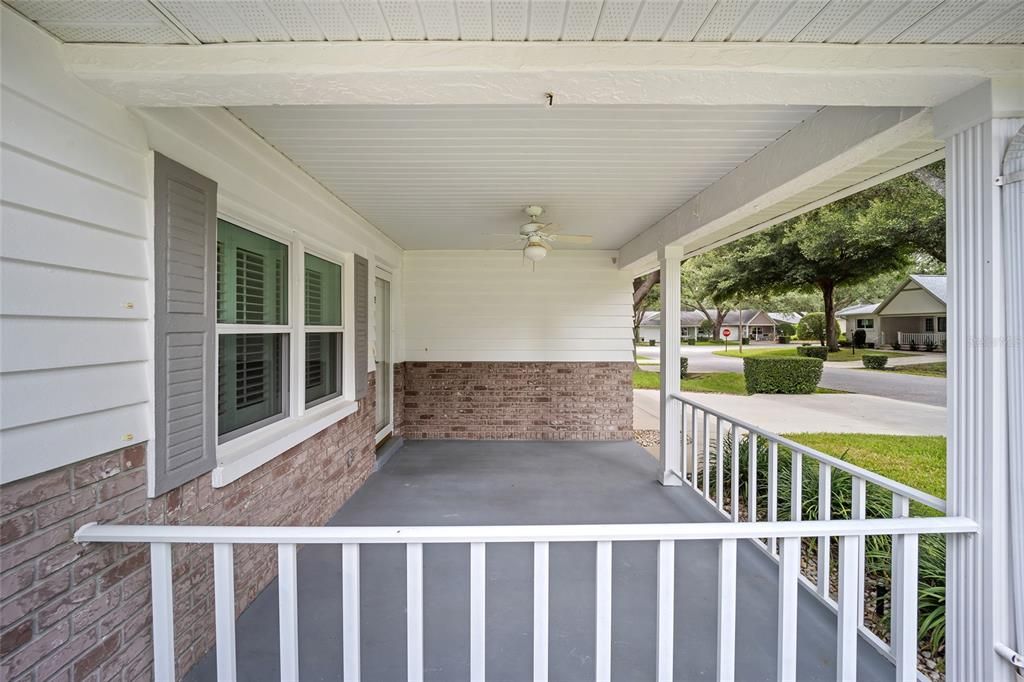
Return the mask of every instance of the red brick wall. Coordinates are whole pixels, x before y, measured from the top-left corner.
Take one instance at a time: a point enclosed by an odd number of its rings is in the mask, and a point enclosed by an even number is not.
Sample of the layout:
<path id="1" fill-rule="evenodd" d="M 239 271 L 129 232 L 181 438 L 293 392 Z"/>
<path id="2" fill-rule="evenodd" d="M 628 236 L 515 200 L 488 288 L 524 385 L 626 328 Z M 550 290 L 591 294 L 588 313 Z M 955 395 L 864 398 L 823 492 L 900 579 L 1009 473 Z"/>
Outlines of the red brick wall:
<path id="1" fill-rule="evenodd" d="M 422 439 L 627 440 L 632 438 L 632 364 L 604 362 L 406 362 L 403 375 L 404 396 L 402 433 L 405 438 Z"/>
<path id="2" fill-rule="evenodd" d="M 96 544 L 84 547 L 70 541 L 75 530 L 86 522 L 210 525 L 322 525 L 374 471 L 372 384 L 358 411 L 226 487 L 214 489 L 209 473 L 155 499 L 146 499 L 145 443 L 0 487 L 0 632 L 0 679 L 21 682 L 25 680 L 134 680 L 152 677 L 151 619 L 148 545 Z M 211 546 L 178 545 L 174 546 L 175 632 L 179 675 L 184 673 L 215 643 Z M 235 547 L 237 611 L 241 612 L 277 573 L 274 547 L 253 545 Z"/>
<path id="3" fill-rule="evenodd" d="M 394 437 L 402 437 L 404 434 L 403 430 L 404 422 L 404 405 L 405 383 L 405 363 L 398 363 L 394 365 L 393 382 L 393 415 L 394 429 L 393 433 Z"/>

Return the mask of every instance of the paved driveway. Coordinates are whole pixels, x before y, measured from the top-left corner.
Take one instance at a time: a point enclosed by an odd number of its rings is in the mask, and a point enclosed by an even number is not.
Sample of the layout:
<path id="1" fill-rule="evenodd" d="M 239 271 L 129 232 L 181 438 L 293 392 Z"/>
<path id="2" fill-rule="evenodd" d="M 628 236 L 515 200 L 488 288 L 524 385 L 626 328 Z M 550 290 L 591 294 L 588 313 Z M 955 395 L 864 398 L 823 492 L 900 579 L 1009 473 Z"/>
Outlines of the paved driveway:
<path id="1" fill-rule="evenodd" d="M 860 433 L 906 435 L 946 435 L 946 408 L 869 395 L 838 395 L 834 394 L 737 396 L 720 394 L 685 393 L 687 397 L 718 411 L 777 433 L 819 432 L 834 433 Z M 656 390 L 634 390 L 634 428 L 640 430 L 657 430 L 659 422 L 659 395 Z"/>
<path id="2" fill-rule="evenodd" d="M 852 368 L 849 363 L 826 363 L 820 386 L 854 393 L 938 406 L 946 406 L 946 380 L 942 378 L 874 371 Z M 688 370 L 693 373 L 722 372 L 742 372 L 742 358 L 715 356 L 714 351 L 723 349 L 723 346 L 683 346 L 681 355 L 688 358 Z M 658 360 L 660 349 L 656 347 L 638 347 L 638 355 L 642 358 Z M 902 365 L 914 362 L 938 362 L 944 360 L 946 356 L 936 355 L 918 356 L 921 360 L 900 359 Z M 646 369 L 655 369 L 649 365 Z"/>

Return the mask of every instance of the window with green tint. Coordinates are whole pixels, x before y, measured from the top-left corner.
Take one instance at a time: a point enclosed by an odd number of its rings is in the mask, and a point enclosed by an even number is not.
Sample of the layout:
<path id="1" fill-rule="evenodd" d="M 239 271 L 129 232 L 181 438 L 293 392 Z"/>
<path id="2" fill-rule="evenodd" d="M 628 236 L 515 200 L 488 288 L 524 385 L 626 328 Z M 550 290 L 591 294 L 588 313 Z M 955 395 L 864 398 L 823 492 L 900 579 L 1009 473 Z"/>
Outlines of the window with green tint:
<path id="1" fill-rule="evenodd" d="M 285 411 L 287 378 L 285 374 L 286 334 L 223 334 L 218 337 L 218 435 L 240 435 L 282 417 Z"/>
<path id="2" fill-rule="evenodd" d="M 226 324 L 287 325 L 288 297 L 288 247 L 284 244 L 219 219 L 217 239 L 217 323 Z"/>
<path id="3" fill-rule="evenodd" d="M 342 326 L 342 266 L 307 253 L 305 257 L 305 324 L 311 326 Z"/>

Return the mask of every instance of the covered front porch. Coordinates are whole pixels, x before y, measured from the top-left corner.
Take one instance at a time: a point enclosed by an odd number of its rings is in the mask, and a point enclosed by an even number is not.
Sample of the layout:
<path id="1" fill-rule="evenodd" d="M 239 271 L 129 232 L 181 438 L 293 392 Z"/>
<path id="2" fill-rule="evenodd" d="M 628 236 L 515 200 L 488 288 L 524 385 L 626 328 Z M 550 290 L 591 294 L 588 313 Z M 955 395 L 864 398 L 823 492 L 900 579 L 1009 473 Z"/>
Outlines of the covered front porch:
<path id="1" fill-rule="evenodd" d="M 657 461 L 632 442 L 412 441 L 399 451 L 329 522 L 329 526 L 356 527 L 465 526 L 567 524 L 666 524 L 716 522 L 723 518 L 691 487 L 663 487 L 656 482 Z M 528 542 L 486 545 L 484 659 L 487 679 L 538 679 L 534 672 L 534 547 Z M 477 679 L 471 675 L 471 544 L 425 545 L 422 556 L 422 680 Z M 547 674 L 550 679 L 595 679 L 597 579 L 594 542 L 550 543 Z M 613 542 L 611 569 L 611 679 L 655 679 L 658 656 L 658 542 Z M 406 551 L 400 543 L 362 546 L 359 562 L 361 675 L 366 680 L 416 679 L 408 670 Z M 720 568 L 717 540 L 689 540 L 676 542 L 673 600 L 675 653 L 671 680 L 717 679 Z M 298 551 L 297 594 L 299 679 L 342 680 L 345 665 L 343 647 L 342 549 L 336 545 L 309 545 Z M 736 680 L 775 680 L 778 644 L 779 568 L 753 541 L 738 542 L 735 597 L 742 610 L 736 620 Z M 279 657 L 279 588 L 276 580 L 243 612 L 236 625 L 237 679 L 250 680 L 282 679 Z M 797 622 L 797 679 L 805 680 L 836 679 L 836 616 L 810 590 L 801 586 Z M 858 680 L 892 680 L 894 666 L 862 637 L 858 647 Z M 216 653 L 212 650 L 185 678 L 194 682 L 218 679 Z"/>

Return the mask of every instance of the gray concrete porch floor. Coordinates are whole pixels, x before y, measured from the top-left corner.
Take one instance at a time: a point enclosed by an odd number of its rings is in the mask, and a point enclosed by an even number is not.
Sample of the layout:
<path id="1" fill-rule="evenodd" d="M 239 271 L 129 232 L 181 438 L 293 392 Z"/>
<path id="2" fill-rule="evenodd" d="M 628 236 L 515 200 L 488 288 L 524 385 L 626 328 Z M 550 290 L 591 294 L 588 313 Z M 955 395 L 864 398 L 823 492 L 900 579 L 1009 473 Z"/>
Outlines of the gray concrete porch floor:
<path id="1" fill-rule="evenodd" d="M 407 443 L 329 522 L 335 526 L 704 522 L 719 520 L 715 511 L 688 488 L 664 488 L 655 481 L 656 462 L 634 442 L 416 441 Z M 486 661 L 488 680 L 530 680 L 532 667 L 532 546 L 524 544 L 492 545 L 487 548 Z M 550 680 L 594 680 L 595 545 L 566 543 L 550 546 Z M 424 548 L 425 679 L 444 681 L 469 680 L 469 549 L 467 545 L 429 545 Z M 656 543 L 615 543 L 613 551 L 613 587 L 612 678 L 618 680 L 650 680 L 655 678 Z M 405 680 L 405 552 L 401 545 L 364 546 L 361 556 L 362 679 L 375 681 Z M 687 541 L 676 543 L 675 680 L 707 680 L 716 678 L 717 542 Z M 299 553 L 299 654 L 302 680 L 339 680 L 342 671 L 340 546 L 305 546 Z M 777 566 L 751 543 L 741 543 L 738 556 L 737 680 L 775 680 L 777 621 Z M 238 680 L 279 680 L 277 590 L 276 580 L 243 613 L 237 621 Z M 835 680 L 835 617 L 808 591 L 802 589 L 798 606 L 798 675 L 800 680 Z M 866 642 L 860 641 L 860 680 L 893 680 L 894 668 Z M 217 679 L 213 650 L 185 678 L 195 682 Z"/>

